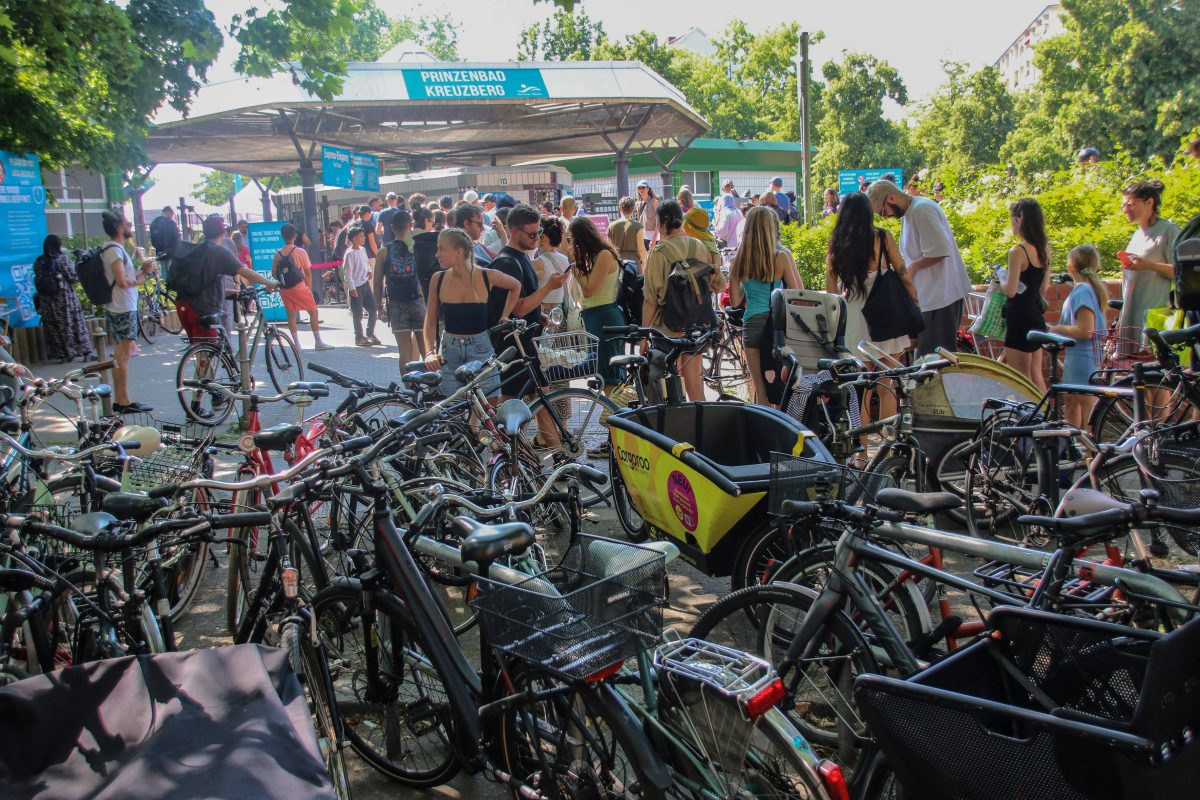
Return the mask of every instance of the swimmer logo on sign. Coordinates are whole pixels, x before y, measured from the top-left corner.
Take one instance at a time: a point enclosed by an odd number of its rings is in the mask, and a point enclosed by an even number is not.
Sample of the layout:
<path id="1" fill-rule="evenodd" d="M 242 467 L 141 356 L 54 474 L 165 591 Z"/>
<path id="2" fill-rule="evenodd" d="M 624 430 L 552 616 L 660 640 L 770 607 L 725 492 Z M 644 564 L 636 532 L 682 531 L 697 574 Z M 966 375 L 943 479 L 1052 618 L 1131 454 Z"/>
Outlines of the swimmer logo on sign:
<path id="1" fill-rule="evenodd" d="M 545 98 L 549 96 L 540 70 L 524 68 L 506 69 L 478 69 L 402 69 L 405 85 L 410 99 L 419 100 L 426 99 L 447 100 L 537 98 Z"/>

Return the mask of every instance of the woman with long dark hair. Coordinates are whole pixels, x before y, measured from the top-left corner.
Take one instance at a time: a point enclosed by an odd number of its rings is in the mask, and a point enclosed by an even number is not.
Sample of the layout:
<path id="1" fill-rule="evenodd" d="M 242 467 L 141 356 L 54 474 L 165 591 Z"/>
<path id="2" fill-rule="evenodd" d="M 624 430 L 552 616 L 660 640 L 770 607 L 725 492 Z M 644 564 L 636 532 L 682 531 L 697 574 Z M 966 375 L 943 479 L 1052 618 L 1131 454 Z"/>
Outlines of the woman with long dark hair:
<path id="1" fill-rule="evenodd" d="M 1020 241 L 1009 250 L 1007 279 L 1000 288 L 1007 298 L 1003 310 L 1006 327 L 1004 346 L 1004 362 L 1026 375 L 1044 392 L 1046 387 L 1042 374 L 1042 353 L 1040 345 L 1030 343 L 1027 338 L 1029 332 L 1035 330 L 1043 331 L 1047 328 L 1043 316 L 1046 306 L 1045 293 L 1050 277 L 1048 242 L 1042 209 L 1036 200 L 1024 197 L 1010 206 L 1011 230 Z"/>
<path id="2" fill-rule="evenodd" d="M 611 358 L 621 353 L 621 341 L 603 333 L 604 326 L 620 326 L 625 324 L 624 316 L 617 302 L 620 272 L 620 254 L 599 232 L 596 226 L 589 218 L 576 216 L 569 225 L 573 256 L 572 273 L 581 294 L 582 320 L 586 331 L 599 339 L 597 370 L 604 380 L 606 393 L 621 380 L 608 363 Z"/>
<path id="3" fill-rule="evenodd" d="M 856 355 L 859 341 L 869 341 L 885 353 L 899 358 L 911 344 L 908 336 L 879 341 L 872 340 L 862 308 L 885 264 L 897 272 L 910 296 L 916 301 L 916 289 L 909 275 L 895 239 L 888 230 L 874 227 L 874 214 L 869 198 L 863 192 L 853 192 L 844 197 L 831 235 L 826 257 L 826 291 L 840 293 L 846 298 L 847 314 L 844 343 Z M 894 394 L 888 389 L 879 393 L 880 417 L 885 418 L 895 414 L 897 410 Z M 868 401 L 864 406 L 864 411 L 870 406 Z"/>
<path id="4" fill-rule="evenodd" d="M 47 289 L 52 285 L 56 287 L 54 291 L 38 294 L 38 307 L 49 358 L 68 362 L 78 358 L 91 361 L 96 358 L 80 300 L 74 288 L 78 280 L 73 263 L 62 250 L 62 243 L 58 236 L 51 234 L 44 239 L 43 253 L 35 260 L 35 274 L 43 277 L 39 282 Z"/>

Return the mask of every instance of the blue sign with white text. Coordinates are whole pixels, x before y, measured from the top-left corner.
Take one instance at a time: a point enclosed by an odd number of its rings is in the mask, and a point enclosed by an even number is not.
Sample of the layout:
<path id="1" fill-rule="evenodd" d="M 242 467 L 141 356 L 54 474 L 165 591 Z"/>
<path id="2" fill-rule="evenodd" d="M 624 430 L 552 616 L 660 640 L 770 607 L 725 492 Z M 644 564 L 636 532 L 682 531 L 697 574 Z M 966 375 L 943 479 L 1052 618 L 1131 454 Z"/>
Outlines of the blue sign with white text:
<path id="1" fill-rule="evenodd" d="M 252 267 L 254 271 L 273 279 L 271 272 L 275 254 L 286 245 L 280 231 L 286 222 L 276 221 L 248 223 L 248 246 L 250 250 Z M 266 320 L 273 322 L 286 321 L 286 312 L 279 293 L 261 294 L 259 300 Z"/>
<path id="2" fill-rule="evenodd" d="M 839 195 L 844 195 L 854 192 L 859 191 L 864 182 L 868 184 L 882 179 L 886 176 L 903 189 L 903 171 L 897 167 L 889 169 L 841 170 L 838 173 L 839 181 Z"/>
<path id="3" fill-rule="evenodd" d="M 534 68 L 500 68 L 490 69 L 478 68 L 474 69 L 403 69 L 403 76 L 409 98 L 416 100 L 432 99 L 438 100 L 545 98 L 549 97 L 541 71 Z"/>
<path id="4" fill-rule="evenodd" d="M 0 151 L 0 296 L 3 300 L 0 311 L 13 327 L 32 327 L 42 323 L 34 305 L 33 262 L 42 253 L 47 231 L 45 211 L 46 195 L 43 187 L 38 156 L 31 154 L 18 154 Z"/>
<path id="5" fill-rule="evenodd" d="M 352 188 L 351 151 L 348 149 L 322 145 L 322 183 L 328 187 Z"/>
<path id="6" fill-rule="evenodd" d="M 373 155 L 354 152 L 351 156 L 353 190 L 376 192 L 380 192 L 380 163 L 378 157 Z"/>

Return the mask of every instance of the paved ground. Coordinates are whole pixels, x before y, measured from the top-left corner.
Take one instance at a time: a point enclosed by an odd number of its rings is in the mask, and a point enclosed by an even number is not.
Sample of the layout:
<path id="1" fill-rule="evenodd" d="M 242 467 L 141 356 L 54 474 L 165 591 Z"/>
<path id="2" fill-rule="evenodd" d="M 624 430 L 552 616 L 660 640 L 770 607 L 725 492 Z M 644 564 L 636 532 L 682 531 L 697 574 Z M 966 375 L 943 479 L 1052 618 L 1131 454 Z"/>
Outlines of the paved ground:
<path id="1" fill-rule="evenodd" d="M 350 375 L 385 385 L 399 376 L 399 355 L 388 330 L 381 328 L 376 332 L 380 339 L 393 342 L 391 347 L 356 348 L 348 313 L 344 308 L 321 308 L 323 338 L 338 349 L 320 352 L 312 351 L 312 334 L 302 325 L 300 336 L 305 366 L 311 360 Z M 131 392 L 134 399 L 155 406 L 151 416 L 156 420 L 178 422 L 185 420 L 174 390 L 175 371 L 185 344 L 176 337 L 161 333 L 153 346 L 142 344 L 131 364 Z M 181 648 L 220 646 L 231 643 L 224 627 L 225 579 L 225 553 L 217 553 L 219 566 L 208 570 L 198 597 L 183 622 L 179 632 Z M 448 786 L 424 791 L 405 788 L 384 778 L 356 758 L 352 765 L 356 798 L 436 797 L 443 798 L 471 797 L 480 800 L 499 800 L 510 795 L 505 789 L 482 779 L 460 776 Z M 668 611 L 668 620 L 686 632 L 697 613 L 729 589 L 726 579 L 712 579 L 680 563 L 671 570 L 671 598 L 677 609 Z M 611 509 L 601 509 L 586 524 L 587 532 L 622 537 L 620 528 Z M 295 411 L 290 405 L 263 406 L 262 425 L 294 421 Z M 40 365 L 33 371 L 40 377 L 55 378 L 80 365 Z M 309 414 L 336 407 L 345 393 L 334 386 L 330 397 L 322 400 L 308 410 Z M 262 393 L 272 393 L 261 358 L 254 371 Z M 139 424 L 149 424 L 152 419 L 134 415 Z M 225 434 L 233 434 L 232 419 Z M 218 467 L 228 475 L 228 463 Z M 313 373 L 307 379 L 320 379 Z"/>

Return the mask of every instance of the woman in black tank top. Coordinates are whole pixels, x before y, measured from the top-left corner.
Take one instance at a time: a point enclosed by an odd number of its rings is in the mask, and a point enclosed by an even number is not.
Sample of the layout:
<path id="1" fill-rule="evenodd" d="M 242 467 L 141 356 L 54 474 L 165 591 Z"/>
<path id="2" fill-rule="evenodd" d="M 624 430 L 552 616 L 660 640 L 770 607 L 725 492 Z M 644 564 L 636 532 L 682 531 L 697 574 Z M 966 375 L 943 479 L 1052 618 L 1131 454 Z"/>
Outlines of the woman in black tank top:
<path id="1" fill-rule="evenodd" d="M 461 388 L 453 374 L 459 367 L 471 361 L 483 361 L 495 354 L 488 332 L 489 324 L 487 299 L 492 288 L 508 291 L 501 319 L 506 319 L 519 299 L 520 283 L 502 272 L 476 267 L 473 256 L 473 243 L 467 234 L 459 229 L 450 228 L 440 232 L 438 238 L 438 259 L 443 269 L 432 277 L 424 326 L 424 340 L 432 348 L 424 356 L 426 368 L 442 373 L 442 390 L 448 394 Z M 483 387 L 488 395 L 499 391 L 499 376 L 494 376 L 493 384 Z M 439 318 L 445 323 L 440 345 L 435 347 Z"/>
<path id="2" fill-rule="evenodd" d="M 1021 241 L 1010 249 L 1008 256 L 1008 278 L 1001 288 L 1007 298 L 1003 311 L 1006 327 L 1004 343 L 1004 361 L 1031 379 L 1042 391 L 1046 390 L 1042 368 L 1042 352 L 1040 346 L 1029 342 L 1027 336 L 1030 331 L 1046 329 L 1044 314 L 1046 307 L 1044 297 L 1049 277 L 1049 258 L 1043 213 L 1037 201 L 1023 198 L 1010 207 L 1012 231 Z"/>

